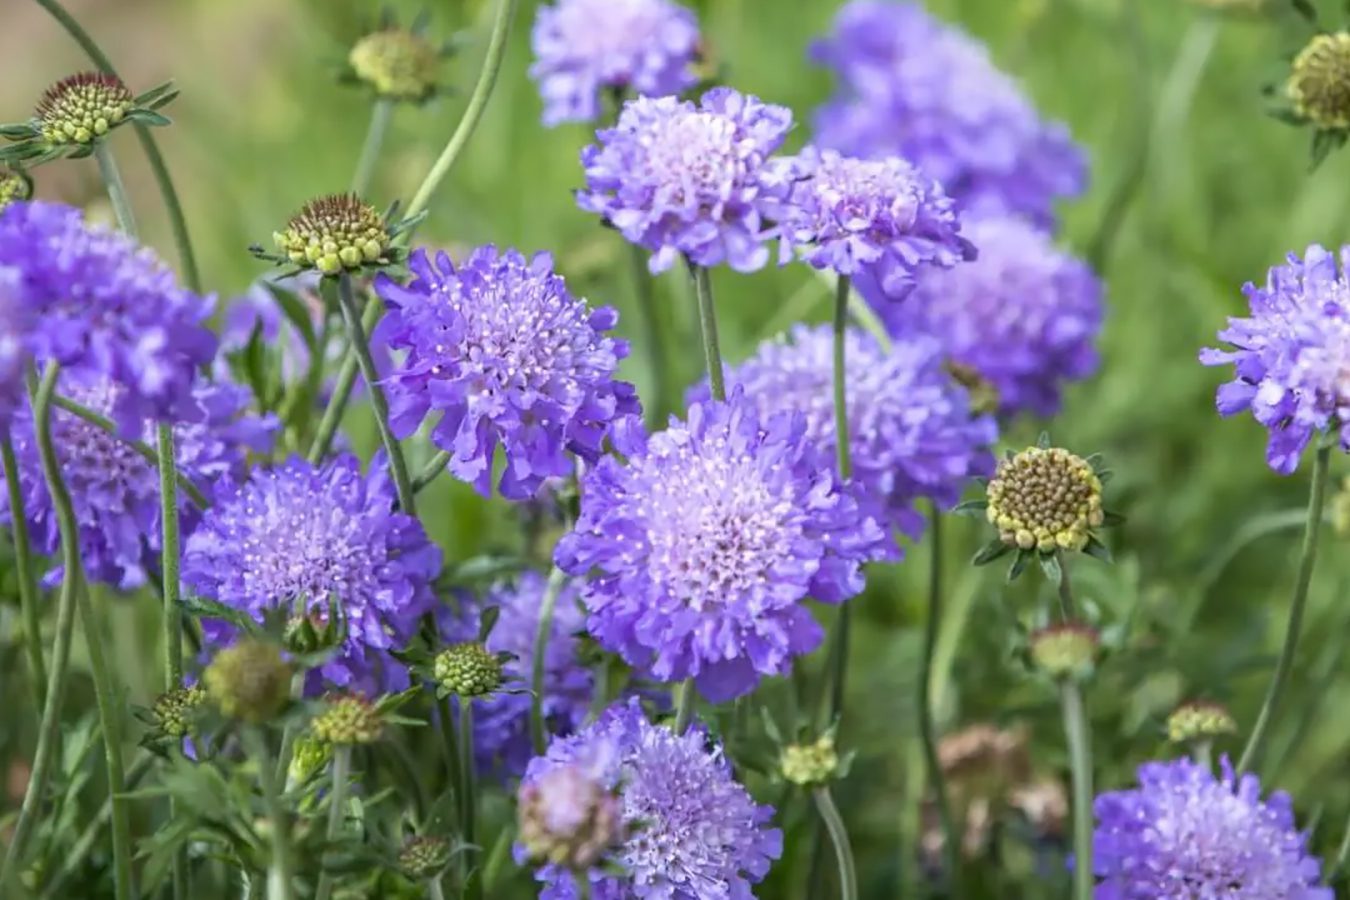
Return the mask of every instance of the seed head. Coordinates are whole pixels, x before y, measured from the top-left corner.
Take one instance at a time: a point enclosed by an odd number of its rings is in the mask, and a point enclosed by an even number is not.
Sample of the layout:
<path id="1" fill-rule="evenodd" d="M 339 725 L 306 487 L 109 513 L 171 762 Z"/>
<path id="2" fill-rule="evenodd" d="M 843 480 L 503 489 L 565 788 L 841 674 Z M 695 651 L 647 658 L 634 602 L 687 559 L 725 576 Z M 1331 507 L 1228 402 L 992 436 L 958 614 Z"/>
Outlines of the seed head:
<path id="1" fill-rule="evenodd" d="M 839 759 L 832 735 L 827 734 L 812 743 L 790 745 L 783 748 L 779 765 L 782 776 L 788 782 L 802 787 L 824 784 L 833 777 L 839 767 Z"/>
<path id="2" fill-rule="evenodd" d="M 522 784 L 518 796 L 518 819 L 520 842 L 531 860 L 556 865 L 578 873 L 597 864 L 607 849 L 619 842 L 622 836 L 622 808 L 618 797 L 577 765 L 564 765 L 544 773 L 537 780 Z"/>
<path id="3" fill-rule="evenodd" d="M 433 668 L 434 677 L 445 692 L 466 698 L 481 697 L 491 694 L 499 688 L 502 680 L 503 666 L 499 658 L 481 643 L 473 642 L 463 642 L 452 646 L 440 652 L 434 659 Z"/>
<path id="4" fill-rule="evenodd" d="M 19 171 L 0 165 L 0 211 L 14 201 L 30 199 L 32 186 L 30 180 Z"/>
<path id="5" fill-rule="evenodd" d="M 385 262 L 391 239 L 385 219 L 373 207 L 352 194 L 335 194 L 310 201 L 289 221 L 285 231 L 274 234 L 274 240 L 279 249 L 295 264 L 303 268 L 313 268 L 324 274 L 333 274 L 371 264 Z"/>
<path id="6" fill-rule="evenodd" d="M 1316 35 L 1296 57 L 1286 87 L 1286 92 L 1297 114 L 1320 129 L 1344 129 L 1350 126 L 1350 32 Z"/>
<path id="7" fill-rule="evenodd" d="M 1046 627 L 1032 633 L 1029 640 L 1031 659 L 1036 668 L 1056 679 L 1078 678 L 1088 673 L 1094 664 L 1100 641 L 1098 633 L 1088 625 L 1074 622 L 1067 622 Z"/>
<path id="8" fill-rule="evenodd" d="M 1001 463 L 988 487 L 988 520 L 997 527 L 1004 542 L 1024 550 L 1036 549 L 1047 553 L 1057 549 L 1082 550 L 1089 543 L 1092 528 L 1102 525 L 1104 518 L 1101 500 L 1102 483 L 1086 460 L 1059 448 L 1044 449 L 1032 447 Z"/>
<path id="9" fill-rule="evenodd" d="M 124 118 L 134 105 L 134 95 L 117 77 L 101 73 L 81 73 L 63 79 L 47 89 L 37 105 L 35 113 L 41 137 L 51 144 L 87 144 L 104 135 Z"/>
<path id="10" fill-rule="evenodd" d="M 433 835 L 413 835 L 406 840 L 398 855 L 398 866 L 403 875 L 412 881 L 426 881 L 437 877 L 448 865 L 452 852 L 451 843 L 447 838 Z"/>
<path id="11" fill-rule="evenodd" d="M 195 717 L 199 708 L 206 698 L 206 692 L 202 687 L 195 685 L 190 687 L 171 690 L 160 695 L 155 701 L 153 707 L 153 716 L 159 732 L 167 737 L 182 738 L 193 732 Z"/>
<path id="12" fill-rule="evenodd" d="M 290 696 L 292 668 L 283 658 L 280 649 L 273 644 L 247 638 L 220 651 L 204 672 L 203 681 L 207 694 L 225 716 L 254 724 L 265 722 L 277 715 L 286 705 Z"/>
<path id="13" fill-rule="evenodd" d="M 421 101 L 435 91 L 440 63 L 440 51 L 421 36 L 404 29 L 392 28 L 369 34 L 359 40 L 350 51 L 348 61 L 357 78 L 370 85 L 379 96 L 395 100 Z"/>
<path id="14" fill-rule="evenodd" d="M 311 724 L 312 733 L 319 741 L 334 745 L 353 745 L 372 744 L 379 740 L 384 728 L 383 717 L 375 704 L 363 696 L 356 694 L 348 694 L 331 697 L 327 700 L 325 709 L 314 718 Z"/>
<path id="15" fill-rule="evenodd" d="M 1237 733 L 1237 723 L 1227 709 L 1216 701 L 1190 701 L 1179 706 L 1169 717 L 1167 721 L 1168 738 L 1171 742 L 1181 744 L 1211 739 Z"/>

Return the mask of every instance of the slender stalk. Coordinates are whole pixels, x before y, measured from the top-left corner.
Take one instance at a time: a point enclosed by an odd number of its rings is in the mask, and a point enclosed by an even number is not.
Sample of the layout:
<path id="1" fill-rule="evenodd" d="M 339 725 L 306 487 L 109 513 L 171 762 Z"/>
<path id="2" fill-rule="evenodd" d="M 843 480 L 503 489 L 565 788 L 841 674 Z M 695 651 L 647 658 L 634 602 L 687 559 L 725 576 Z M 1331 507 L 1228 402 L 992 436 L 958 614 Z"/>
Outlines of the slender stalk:
<path id="1" fill-rule="evenodd" d="M 707 268 L 688 262 L 689 268 L 694 282 L 698 304 L 701 335 L 712 398 L 716 401 L 724 401 L 726 397 L 724 372 L 719 343 L 715 308 L 709 272 Z"/>
<path id="2" fill-rule="evenodd" d="M 547 649 L 551 634 L 556 604 L 566 579 L 563 571 L 555 567 L 550 575 L 542 601 L 533 650 L 530 733 L 536 755 L 542 756 L 546 749 L 547 731 L 543 708 L 543 699 Z"/>
<path id="3" fill-rule="evenodd" d="M 476 793 L 476 771 L 474 753 L 474 721 L 472 699 L 461 696 L 459 707 L 459 743 L 461 783 L 463 796 L 462 817 L 462 833 L 465 843 L 472 844 L 476 841 L 478 805 Z M 481 897 L 481 879 L 474 878 L 467 870 L 461 882 L 468 897 Z M 467 860 L 467 855 L 461 854 L 461 860 Z"/>
<path id="4" fill-rule="evenodd" d="M 446 900 L 438 877 L 427 881 L 426 885 L 428 894 L 428 900 Z"/>
<path id="5" fill-rule="evenodd" d="M 24 501 L 16 456 L 7 430 L 0 430 L 0 464 L 4 469 L 11 520 L 11 531 L 14 547 L 16 574 L 18 579 L 25 648 L 28 656 L 30 673 L 36 702 L 35 710 L 41 710 L 44 704 L 47 676 L 42 647 L 41 616 L 38 606 L 38 588 L 33 562 Z"/>
<path id="6" fill-rule="evenodd" d="M 365 381 L 378 430 L 388 457 L 389 468 L 395 485 L 401 510 L 409 515 L 415 515 L 415 498 L 401 446 L 390 425 L 388 405 L 380 381 L 380 376 L 370 350 L 365 329 L 357 312 L 351 275 L 344 271 L 337 279 L 338 300 L 347 330 L 349 343 L 355 355 Z M 324 278 L 324 285 L 328 284 L 332 279 Z"/>
<path id="7" fill-rule="evenodd" d="M 1323 438 L 1317 449 L 1312 476 L 1309 501 L 1299 564 L 1284 644 L 1255 726 L 1242 753 L 1238 767 L 1238 774 L 1243 774 L 1259 763 L 1269 736 L 1269 728 L 1288 681 L 1296 651 L 1314 566 L 1327 486 L 1331 444 Z"/>
<path id="8" fill-rule="evenodd" d="M 1196 741 L 1192 746 L 1192 753 L 1194 762 L 1209 771 L 1213 771 L 1213 740 L 1205 739 Z"/>
<path id="9" fill-rule="evenodd" d="M 350 347 L 345 355 L 334 384 L 333 390 L 306 458 L 311 464 L 318 465 L 328 453 L 343 417 L 352 392 L 359 369 L 356 353 Z M 362 331 L 368 334 L 377 325 L 384 306 L 377 296 L 372 295 L 368 297 L 361 321 Z"/>
<path id="10" fill-rule="evenodd" d="M 929 547 L 930 565 L 928 615 L 925 627 L 918 685 L 919 720 L 921 741 L 929 782 L 933 792 L 943 836 L 943 857 L 947 877 L 954 884 L 959 884 L 961 872 L 958 854 L 960 838 L 953 815 L 938 753 L 932 694 L 932 675 L 942 611 L 942 523 L 938 507 L 934 502 L 930 512 Z"/>
<path id="11" fill-rule="evenodd" d="M 162 588 L 162 626 L 165 656 L 165 690 L 176 690 L 182 684 L 182 630 L 179 593 L 180 587 L 181 536 L 176 486 L 177 482 L 175 441 L 171 424 L 161 424 L 157 429 L 157 447 L 159 459 L 161 526 Z"/>
<path id="12" fill-rule="evenodd" d="M 578 875 L 574 875 L 574 880 L 578 888 L 579 900 L 590 900 L 593 896 L 588 872 L 583 872 Z"/>
<path id="13" fill-rule="evenodd" d="M 1074 900 L 1092 900 L 1094 884 L 1092 853 L 1093 812 L 1092 761 L 1089 727 L 1086 718 L 1082 694 L 1078 682 L 1068 679 L 1061 684 L 1061 704 L 1064 724 L 1070 752 L 1072 787 L 1074 865 L 1073 870 Z"/>
<path id="14" fill-rule="evenodd" d="M 61 867 L 44 887 L 42 897 L 52 899 L 67 897 L 61 890 L 67 880 L 75 874 L 98 842 L 111 821 L 113 810 L 111 797 L 107 797 L 93 818 L 88 823 L 70 850 L 61 860 Z M 132 790 L 150 770 L 155 759 L 153 755 L 147 753 L 140 756 L 126 772 L 126 788 Z"/>
<path id="15" fill-rule="evenodd" d="M 676 700 L 677 706 L 675 729 L 676 734 L 685 734 L 692 720 L 696 697 L 696 691 L 693 679 L 690 678 L 681 683 L 677 689 L 677 696 Z"/>
<path id="16" fill-rule="evenodd" d="M 822 786 L 814 789 L 812 795 L 818 811 L 832 842 L 835 851 L 838 868 L 841 900 L 855 900 L 859 897 L 855 864 L 846 828 L 835 803 L 827 787 Z"/>
<path id="17" fill-rule="evenodd" d="M 634 279 L 639 331 L 648 362 L 651 385 L 651 404 L 646 410 L 646 418 L 649 424 L 658 425 L 673 408 L 670 391 L 666 353 L 657 318 L 658 314 L 654 294 L 654 283 L 647 261 L 647 252 L 638 244 L 629 244 Z"/>
<path id="18" fill-rule="evenodd" d="M 118 168 L 109 148 L 107 139 L 95 142 L 94 154 L 103 181 L 113 208 L 119 229 L 134 238 L 138 235 L 134 212 Z"/>
<path id="19" fill-rule="evenodd" d="M 339 837 L 345 819 L 346 795 L 351 777 L 351 759 L 352 747 L 348 744 L 340 744 L 334 747 L 331 772 L 331 786 L 329 794 L 330 805 L 326 833 L 326 840 L 330 845 Z M 320 875 L 315 894 L 315 900 L 329 900 L 333 889 L 333 877 L 326 871 Z"/>
<path id="20" fill-rule="evenodd" d="M 413 493 L 419 493 L 444 472 L 451 458 L 451 452 L 441 450 L 436 453 L 413 479 L 412 486 Z"/>
<path id="21" fill-rule="evenodd" d="M 461 818 L 463 806 L 463 794 L 461 786 L 458 741 L 455 731 L 455 719 L 452 713 L 449 697 L 440 702 L 438 711 L 442 749 L 445 759 L 447 771 L 447 778 Z"/>
<path id="22" fill-rule="evenodd" d="M 244 733 L 244 739 L 257 765 L 266 811 L 271 824 L 272 856 L 267 877 L 267 893 L 269 900 L 292 900 L 293 894 L 292 878 L 293 874 L 290 840 L 290 820 L 281 798 L 281 794 L 267 742 L 266 732 L 259 728 L 249 726 Z M 335 768 L 337 755 L 344 747 L 335 752 Z"/>
<path id="23" fill-rule="evenodd" d="M 848 482 L 852 473 L 849 429 L 847 412 L 846 357 L 846 340 L 849 314 L 850 282 L 848 277 L 839 275 L 836 286 L 833 325 L 833 393 L 836 439 L 837 466 L 841 484 Z M 845 603 L 840 610 L 836 621 L 830 655 L 830 704 L 827 719 L 831 721 L 841 714 L 846 694 L 847 663 L 851 628 L 851 606 Z"/>
<path id="24" fill-rule="evenodd" d="M 350 191 L 357 196 L 364 196 L 370 185 L 378 158 L 392 117 L 394 105 L 390 99 L 381 97 L 376 99 L 373 105 L 371 118 L 351 186 Z"/>
<path id="25" fill-rule="evenodd" d="M 1344 834 L 1335 856 L 1329 865 L 1325 878 L 1327 884 L 1332 884 L 1345 867 L 1346 860 L 1350 855 L 1350 821 L 1347 821 Z"/>

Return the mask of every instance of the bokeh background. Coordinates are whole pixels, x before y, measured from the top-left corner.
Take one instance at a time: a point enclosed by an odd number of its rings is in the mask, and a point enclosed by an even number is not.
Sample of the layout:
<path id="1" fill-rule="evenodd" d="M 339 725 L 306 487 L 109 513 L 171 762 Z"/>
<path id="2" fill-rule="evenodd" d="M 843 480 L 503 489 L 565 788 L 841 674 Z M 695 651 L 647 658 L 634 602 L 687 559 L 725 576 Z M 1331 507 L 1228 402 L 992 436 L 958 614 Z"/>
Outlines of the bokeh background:
<path id="1" fill-rule="evenodd" d="M 1099 671 L 1090 699 L 1100 786 L 1123 786 L 1139 761 L 1168 753 L 1161 724 L 1176 702 L 1195 695 L 1225 701 L 1245 727 L 1254 720 L 1284 628 L 1308 475 L 1279 478 L 1263 464 L 1263 431 L 1247 417 L 1221 422 L 1211 400 L 1223 373 L 1199 366 L 1195 354 L 1244 303 L 1240 285 L 1311 242 L 1337 246 L 1347 239 L 1350 160 L 1344 153 L 1309 173 L 1309 136 L 1266 116 L 1262 87 L 1279 82 L 1306 32 L 1283 0 L 1261 15 L 1217 17 L 1181 0 L 928 0 L 929 9 L 987 41 L 996 60 L 1019 78 L 1047 116 L 1064 120 L 1092 157 L 1088 195 L 1063 207 L 1063 242 L 1099 262 L 1110 291 L 1100 373 L 1069 391 L 1065 412 L 1052 423 L 1025 423 L 1006 437 L 1012 447 L 1033 440 L 1042 426 L 1077 452 L 1105 452 L 1115 474 L 1108 498 L 1130 521 L 1110 537 L 1117 563 L 1077 563 L 1073 577 L 1120 645 Z M 376 19 L 375 3 L 344 0 L 74 0 L 69 5 L 107 49 L 134 90 L 173 78 L 183 90 L 160 137 L 184 201 L 205 279 L 225 304 L 261 272 L 245 247 L 270 235 L 306 198 L 346 187 L 369 117 L 369 99 L 332 78 L 347 46 Z M 418 240 L 450 249 L 488 242 L 553 252 L 578 293 L 629 311 L 632 293 L 626 246 L 572 204 L 585 128 L 543 129 L 538 97 L 526 74 L 535 1 L 525 0 L 492 107 L 434 204 Z M 930 554 L 922 544 L 894 569 L 878 570 L 860 601 L 842 743 L 860 754 L 838 795 L 858 847 L 865 897 L 915 896 L 922 870 L 910 862 L 922 823 L 914 688 Z M 1026 728 L 1033 769 L 1052 778 L 1064 774 L 1066 760 L 1054 694 L 1027 676 L 1009 650 L 1047 588 L 1035 573 L 1009 589 L 998 571 L 969 569 L 966 561 L 982 540 L 977 522 L 950 522 L 944 556 L 946 604 L 935 689 L 943 732 L 979 722 Z M 1350 628 L 1350 537 L 1326 531 L 1298 666 L 1262 774 L 1294 795 L 1323 853 L 1335 853 L 1350 813 L 1350 726 L 1343 659 Z M 832 89 L 830 76 L 805 62 L 807 45 L 831 22 L 836 0 L 703 0 L 695 4 L 725 81 L 796 111 L 795 147 L 809 139 L 811 112 Z M 410 195 L 457 120 L 482 55 L 492 4 L 478 0 L 423 0 L 392 5 L 405 20 L 426 6 L 434 35 L 460 34 L 463 46 L 446 71 L 459 93 L 397 113 L 371 197 L 378 205 Z M 719 271 L 716 286 L 726 356 L 736 361 L 795 319 L 823 320 L 827 290 L 802 266 L 747 277 Z M 0 15 L 0 120 L 22 120 L 45 85 L 87 63 L 36 4 L 5 0 Z M 423 506 L 427 526 L 455 560 L 509 545 L 518 539 L 504 510 L 442 479 Z M 1003 872 L 983 888 L 990 897 L 1054 897 L 1060 876 L 1057 845 L 1006 818 L 980 854 Z M 147 703 L 154 683 L 153 604 L 124 600 L 113 623 L 121 668 L 135 702 Z M 690 290 L 677 270 L 661 278 L 658 288 L 673 380 L 685 385 L 701 371 Z M 760 896 L 829 897 L 810 880 L 802 805 L 788 801 L 789 851 Z M 121 131 L 116 142 L 147 238 L 173 258 L 161 207 L 133 139 Z M 104 203 L 92 161 L 51 164 L 38 171 L 39 195 L 98 208 Z M 20 788 L 32 717 L 11 707 L 0 718 L 1 747 Z M 358 446 L 373 448 L 366 408 L 356 407 L 348 422 Z M 626 375 L 645 385 L 645 348 L 637 344 Z M 529 896 L 526 880 L 500 886 L 500 896 Z M 2 596 L 6 617 L 18 601 Z"/>

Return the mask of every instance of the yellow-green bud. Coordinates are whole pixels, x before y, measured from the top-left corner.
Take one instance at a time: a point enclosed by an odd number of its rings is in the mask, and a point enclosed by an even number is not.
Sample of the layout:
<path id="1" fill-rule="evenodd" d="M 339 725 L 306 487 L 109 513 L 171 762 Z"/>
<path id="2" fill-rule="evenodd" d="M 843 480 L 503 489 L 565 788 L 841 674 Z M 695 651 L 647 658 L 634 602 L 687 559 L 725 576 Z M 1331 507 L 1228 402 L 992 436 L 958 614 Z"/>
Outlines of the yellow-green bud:
<path id="1" fill-rule="evenodd" d="M 1097 632 L 1088 625 L 1070 622 L 1049 626 L 1032 633 L 1029 639 L 1029 648 L 1032 661 L 1036 668 L 1056 679 L 1077 678 L 1088 674 L 1094 665 L 1100 641 Z"/>
<path id="2" fill-rule="evenodd" d="M 404 29 L 391 28 L 367 35 L 359 40 L 351 49 L 348 61 L 357 77 L 371 86 L 379 96 L 397 100 L 423 100 L 435 90 L 440 62 L 440 52 L 422 37 Z"/>
<path id="3" fill-rule="evenodd" d="M 500 688 L 502 677 L 502 662 L 481 643 L 466 642 L 454 645 L 442 651 L 434 658 L 433 675 L 438 684 L 448 693 L 467 698 L 486 696 Z"/>
<path id="4" fill-rule="evenodd" d="M 332 744 L 323 741 L 312 735 L 301 735 L 296 738 L 290 763 L 288 769 L 288 781 L 298 784 L 306 782 L 327 767 L 332 757 Z"/>
<path id="5" fill-rule="evenodd" d="M 379 740 L 384 730 L 383 716 L 373 702 L 360 695 L 348 694 L 328 699 L 325 709 L 314 718 L 311 724 L 311 731 L 316 739 L 334 745 L 370 744 Z"/>
<path id="6" fill-rule="evenodd" d="M 218 653 L 203 674 L 203 683 L 209 697 L 225 716 L 255 724 L 270 720 L 283 710 L 289 701 L 293 669 L 283 658 L 279 647 L 248 637 Z"/>
<path id="7" fill-rule="evenodd" d="M 351 194 L 338 194 L 323 197 L 309 202 L 289 221 L 285 230 L 274 234 L 274 242 L 292 263 L 303 268 L 313 268 L 324 274 L 335 274 L 345 270 L 383 262 L 391 240 L 385 220 L 373 207 Z"/>
<path id="8" fill-rule="evenodd" d="M 809 786 L 823 784 L 829 781 L 838 770 L 839 760 L 832 735 L 822 736 L 813 743 L 789 745 L 782 750 L 779 766 L 781 774 L 786 781 L 799 786 Z"/>
<path id="9" fill-rule="evenodd" d="M 1237 732 L 1237 724 L 1227 709 L 1220 704 L 1210 701 L 1190 701 L 1179 706 L 1169 717 L 1167 721 L 1168 739 L 1174 743 L 1181 744 L 1212 739 Z"/>
<path id="10" fill-rule="evenodd" d="M 1100 480 L 1085 460 L 1063 449 L 1031 447 L 1000 463 L 987 489 L 987 519 L 998 528 L 1001 541 L 1024 550 L 1037 550 L 1046 553 L 1059 549 L 1077 551 L 1087 547 L 1094 528 L 1104 524 Z"/>
<path id="11" fill-rule="evenodd" d="M 31 194 L 31 184 L 28 178 L 16 170 L 0 166 L 0 211 L 15 201 L 28 199 Z"/>
<path id="12" fill-rule="evenodd" d="M 1350 127 L 1350 32 L 1315 35 L 1295 59 L 1286 86 L 1286 93 L 1298 115 L 1321 129 L 1342 129 Z"/>
<path id="13" fill-rule="evenodd" d="M 121 122 L 133 106 L 134 97 L 129 89 L 116 77 L 102 73 L 81 73 L 63 79 L 45 91 L 36 108 L 37 126 L 44 140 L 52 144 L 89 143 L 108 132 L 111 127 Z"/>
<path id="14" fill-rule="evenodd" d="M 431 835 L 418 835 L 407 838 L 398 855 L 398 867 L 403 875 L 413 881 L 426 881 L 434 878 L 441 874 L 450 862 L 452 847 L 450 842 L 447 838 Z"/>
<path id="15" fill-rule="evenodd" d="M 199 686 L 195 686 L 167 691 L 159 696 L 153 704 L 153 716 L 159 732 L 167 737 L 180 738 L 184 737 L 194 732 L 195 718 L 199 708 L 206 699 L 206 692 Z"/>

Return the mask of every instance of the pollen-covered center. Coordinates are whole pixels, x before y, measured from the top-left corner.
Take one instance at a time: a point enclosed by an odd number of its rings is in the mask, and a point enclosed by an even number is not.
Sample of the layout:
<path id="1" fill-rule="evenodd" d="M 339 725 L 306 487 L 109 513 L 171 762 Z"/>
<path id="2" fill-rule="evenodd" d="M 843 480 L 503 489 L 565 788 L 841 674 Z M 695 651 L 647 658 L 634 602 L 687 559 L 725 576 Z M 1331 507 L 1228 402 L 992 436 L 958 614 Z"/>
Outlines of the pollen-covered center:
<path id="1" fill-rule="evenodd" d="M 1102 524 L 1101 483 L 1091 466 L 1084 460 L 1060 448 L 1029 448 L 1000 464 L 988 488 L 988 520 L 997 526 L 1003 541 L 1025 550 L 1036 549 L 1046 552 L 1056 549 L 1082 550 L 1089 542 L 1091 529 Z"/>

